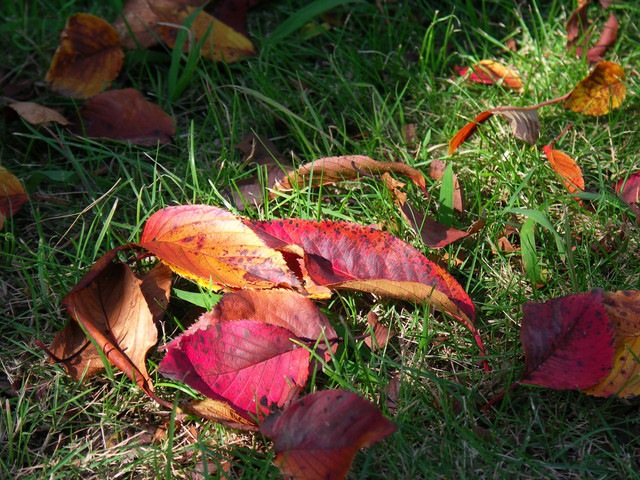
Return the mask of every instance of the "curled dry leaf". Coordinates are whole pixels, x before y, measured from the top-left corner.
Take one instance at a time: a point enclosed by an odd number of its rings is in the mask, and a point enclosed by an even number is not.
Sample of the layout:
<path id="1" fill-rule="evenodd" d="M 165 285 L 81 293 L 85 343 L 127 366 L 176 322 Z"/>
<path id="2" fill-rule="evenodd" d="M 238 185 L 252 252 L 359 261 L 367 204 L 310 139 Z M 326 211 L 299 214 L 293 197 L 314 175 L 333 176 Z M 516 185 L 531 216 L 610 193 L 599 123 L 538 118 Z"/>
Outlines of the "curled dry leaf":
<path id="1" fill-rule="evenodd" d="M 111 25 L 102 19 L 93 15 L 82 13 L 70 16 L 61 35 L 61 40 L 45 79 L 51 86 L 52 90 L 62 95 L 77 98 L 89 98 L 99 93 L 109 86 L 118 74 L 121 68 L 124 56 L 117 33 Z"/>
<path id="2" fill-rule="evenodd" d="M 262 424 L 259 431 L 273 440 L 276 455 L 275 462 L 285 478 L 312 480 L 341 479 L 346 477 L 354 457 L 360 448 L 371 446 L 393 433 L 396 429 L 395 425 L 383 416 L 377 407 L 354 393 L 337 390 L 328 390 L 309 395 L 293 404 L 283 412 L 271 415 Z"/>
<path id="3" fill-rule="evenodd" d="M 57 334 L 49 349 L 53 361 L 60 363 L 74 379 L 93 376 L 104 370 L 101 354 L 122 371 L 146 393 L 153 397 L 153 386 L 147 372 L 145 360 L 147 352 L 157 341 L 157 331 L 154 321 L 168 303 L 171 273 L 165 266 L 159 266 L 139 279 L 126 264 L 112 262 L 119 248 L 103 256 L 63 300 L 64 307 L 72 318 L 61 332 Z M 93 341 L 88 340 L 87 334 Z"/>
<path id="4" fill-rule="evenodd" d="M 591 387 L 605 379 L 612 369 L 614 354 L 614 344 L 615 332 L 602 302 L 603 296 L 602 290 L 549 300 L 544 303 L 527 302 L 522 306 L 524 315 L 520 334 L 525 354 L 525 371 L 520 382 L 558 389 L 583 389 Z"/>
<path id="5" fill-rule="evenodd" d="M 558 150 L 553 149 L 551 145 L 545 145 L 543 150 L 552 168 L 561 178 L 564 184 L 570 193 L 574 193 L 578 191 L 584 191 L 585 187 L 585 182 L 580 168 L 575 161 L 575 160 L 566 154 Z"/>
<path id="6" fill-rule="evenodd" d="M 477 83 L 488 84 L 500 84 L 506 87 L 520 91 L 522 91 L 524 86 L 520 76 L 513 70 L 496 61 L 490 60 L 482 60 L 470 68 L 463 68 L 459 70 L 459 74 L 463 76 L 467 75 L 471 69 L 469 76 L 469 81 Z"/>
<path id="7" fill-rule="evenodd" d="M 584 115 L 597 116 L 603 115 L 608 113 L 612 110 L 620 107 L 626 96 L 626 87 L 624 83 L 626 76 L 622 67 L 612 62 L 602 61 L 595 66 L 591 73 L 576 86 L 565 100 L 563 104 L 565 108 Z"/>
<path id="8" fill-rule="evenodd" d="M 314 186 L 326 185 L 342 181 L 356 179 L 363 173 L 371 175 L 379 175 L 389 172 L 397 173 L 408 176 L 428 197 L 425 179 L 421 172 L 405 164 L 397 162 L 390 163 L 378 161 L 362 155 L 348 155 L 322 158 L 306 164 L 293 171 L 288 172 L 285 176 L 274 185 L 273 189 L 277 191 L 288 191 L 293 189 L 294 185 L 300 188 L 307 184 Z"/>
<path id="9" fill-rule="evenodd" d="M 11 216 L 17 212 L 28 198 L 21 181 L 4 167 L 0 166 L 0 229 L 2 229 L 7 218 Z"/>
<path id="10" fill-rule="evenodd" d="M 159 29 L 159 34 L 162 39 L 169 47 L 173 48 L 182 26 L 192 15 L 196 15 L 190 23 L 190 37 L 192 44 L 186 44 L 185 48 L 194 48 L 196 41 L 200 46 L 200 56 L 219 62 L 231 63 L 255 55 L 256 51 L 252 43 L 247 37 L 203 11 L 196 12 L 198 8 L 191 6 L 173 6 L 169 8 L 156 6 L 154 10 L 160 20 Z"/>
<path id="11" fill-rule="evenodd" d="M 70 125 L 69 121 L 57 111 L 33 102 L 18 102 L 7 105 L 19 114 L 19 116 L 31 125 L 40 125 L 47 124 L 51 122 L 58 123 L 62 125 Z"/>
<path id="12" fill-rule="evenodd" d="M 79 112 L 82 125 L 75 128 L 75 132 L 90 137 L 127 141 L 134 144 L 151 146 L 159 143 L 163 144 L 171 142 L 175 129 L 174 120 L 170 117 L 158 106 L 146 100 L 139 91 L 132 89 L 124 89 L 120 90 L 112 90 L 98 95 L 86 102 Z"/>

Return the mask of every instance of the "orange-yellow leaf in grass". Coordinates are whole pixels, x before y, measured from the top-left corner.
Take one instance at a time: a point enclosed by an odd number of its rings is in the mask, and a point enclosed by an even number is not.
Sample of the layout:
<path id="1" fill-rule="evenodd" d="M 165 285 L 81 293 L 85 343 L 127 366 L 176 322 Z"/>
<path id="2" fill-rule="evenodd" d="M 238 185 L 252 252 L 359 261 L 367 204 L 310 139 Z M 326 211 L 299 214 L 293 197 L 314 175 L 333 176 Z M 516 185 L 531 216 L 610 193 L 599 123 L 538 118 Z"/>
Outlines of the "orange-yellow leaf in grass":
<path id="1" fill-rule="evenodd" d="M 217 290 L 236 290 L 246 288 L 260 289 L 280 286 L 298 289 L 302 288 L 299 280 L 287 264 L 281 253 L 267 246 L 255 232 L 232 213 L 216 207 L 204 205 L 180 206 L 168 207 L 155 213 L 147 220 L 139 245 L 155 255 L 177 273 L 196 282 L 205 287 Z"/>
<path id="2" fill-rule="evenodd" d="M 70 125 L 69 121 L 57 111 L 33 102 L 18 102 L 7 105 L 12 109 L 23 119 L 31 125 L 40 125 L 52 122 L 58 123 L 62 125 Z"/>
<path id="3" fill-rule="evenodd" d="M 640 395 L 640 291 L 617 291 L 615 292 L 604 292 L 603 297 L 604 308 L 615 330 L 615 350 L 612 370 L 606 378 L 596 385 L 584 391 L 592 395 L 606 397 L 614 395 L 620 397 L 628 397 Z"/>
<path id="4" fill-rule="evenodd" d="M 28 197 L 20 180 L 14 175 L 2 166 L 0 166 L 0 229 L 2 229 L 7 218 L 16 213 L 27 199 Z"/>
<path id="5" fill-rule="evenodd" d="M 408 176 L 427 196 L 426 183 L 424 177 L 421 172 L 405 164 L 397 162 L 382 162 L 363 155 L 345 155 L 347 156 L 328 157 L 322 158 L 306 164 L 293 171 L 288 172 L 285 176 L 276 183 L 273 189 L 277 191 L 290 191 L 294 185 L 301 187 L 307 184 L 315 186 L 331 184 L 342 181 L 356 179 L 363 173 L 371 175 L 379 175 L 388 172 L 392 172 Z"/>
<path id="6" fill-rule="evenodd" d="M 491 60 L 481 60 L 480 62 L 471 67 L 471 72 L 469 76 L 469 80 L 476 83 L 489 84 L 501 84 L 506 87 L 521 91 L 523 88 L 523 82 L 517 73 L 499 62 Z M 470 69 L 464 68 L 458 72 L 463 76 L 467 74 Z"/>
<path id="7" fill-rule="evenodd" d="M 273 440 L 276 457 L 274 461 L 285 478 L 301 480 L 334 480 L 346 478 L 354 457 L 361 448 L 370 446 L 390 435 L 396 430 L 396 426 L 382 415 L 379 409 L 368 401 L 352 392 L 337 390 L 326 390 L 306 396 L 283 411 L 274 413 L 265 420 L 260 427 L 260 432 Z"/>
<path id="8" fill-rule="evenodd" d="M 99 93 L 109 86 L 118 74 L 121 68 L 124 56 L 117 33 L 111 25 L 102 19 L 93 15 L 82 13 L 70 16 L 61 35 L 61 40 L 45 79 L 51 86 L 52 90 L 62 95 L 77 98 L 89 98 Z"/>
<path id="9" fill-rule="evenodd" d="M 200 56 L 219 62 L 231 63 L 256 54 L 254 46 L 247 37 L 203 11 L 199 11 L 190 25 L 192 44 L 186 44 L 185 48 L 194 48 L 196 42 L 201 44 Z M 158 8 L 154 9 L 161 23 L 159 33 L 163 41 L 172 49 L 175 45 L 178 34 L 183 27 L 181 26 L 198 8 L 187 6 L 175 8 Z"/>
<path id="10" fill-rule="evenodd" d="M 565 108 L 584 115 L 597 116 L 604 115 L 621 106 L 626 96 L 626 87 L 624 83 L 626 76 L 624 71 L 620 65 L 607 61 L 602 61 L 597 64 L 591 73 L 574 88 L 563 104 Z"/>
<path id="11" fill-rule="evenodd" d="M 119 248 L 113 250 L 101 258 L 62 301 L 72 319 L 67 324 L 56 336 L 48 350 L 52 360 L 61 364 L 74 379 L 92 376 L 104 370 L 98 346 L 109 362 L 121 370 L 147 394 L 153 397 L 153 386 L 147 372 L 145 359 L 147 352 L 157 341 L 157 329 L 154 322 L 161 319 L 164 307 L 168 304 L 171 273 L 169 269 L 161 265 L 139 278 L 126 264 L 112 263 Z M 86 336 L 94 340 L 93 344 Z"/>
<path id="12" fill-rule="evenodd" d="M 125 141 L 139 145 L 151 145 L 170 143 L 175 132 L 174 120 L 169 116 L 158 106 L 146 100 L 139 91 L 132 89 L 123 89 L 121 90 L 111 90 L 95 96 L 84 104 L 80 111 L 80 117 L 82 124 L 73 129 L 75 133 L 94 138 L 106 138 Z"/>
<path id="13" fill-rule="evenodd" d="M 543 150 L 552 168 L 561 178 L 566 187 L 570 193 L 574 193 L 578 191 L 584 191 L 585 187 L 584 179 L 580 168 L 572 158 L 566 154 L 558 150 L 553 149 L 551 145 L 544 145 Z"/>

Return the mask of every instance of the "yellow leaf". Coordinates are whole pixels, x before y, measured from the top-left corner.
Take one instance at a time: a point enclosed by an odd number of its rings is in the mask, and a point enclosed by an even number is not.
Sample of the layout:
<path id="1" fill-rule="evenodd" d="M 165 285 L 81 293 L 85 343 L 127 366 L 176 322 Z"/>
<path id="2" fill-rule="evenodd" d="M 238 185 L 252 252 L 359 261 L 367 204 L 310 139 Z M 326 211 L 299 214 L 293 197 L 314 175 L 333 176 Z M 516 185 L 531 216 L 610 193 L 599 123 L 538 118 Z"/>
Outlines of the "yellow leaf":
<path id="1" fill-rule="evenodd" d="M 612 62 L 603 61 L 598 63 L 592 72 L 576 86 L 564 102 L 564 107 L 575 112 L 593 116 L 598 116 L 606 114 L 620 106 L 626 97 L 626 87 L 624 83 L 626 76 L 624 71 L 621 66 Z"/>

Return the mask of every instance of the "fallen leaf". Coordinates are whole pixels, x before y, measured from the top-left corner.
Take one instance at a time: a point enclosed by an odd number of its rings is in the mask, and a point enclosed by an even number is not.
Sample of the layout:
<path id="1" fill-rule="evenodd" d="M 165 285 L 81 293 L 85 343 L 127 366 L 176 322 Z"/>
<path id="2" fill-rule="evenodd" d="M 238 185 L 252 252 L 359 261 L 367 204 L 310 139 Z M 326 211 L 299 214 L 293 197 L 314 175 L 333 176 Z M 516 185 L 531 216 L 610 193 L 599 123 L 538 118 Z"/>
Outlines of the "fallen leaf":
<path id="1" fill-rule="evenodd" d="M 41 125 L 53 122 L 63 125 L 70 125 L 69 121 L 57 111 L 33 102 L 18 102 L 7 105 L 19 114 L 19 116 L 31 125 Z"/>
<path id="2" fill-rule="evenodd" d="M 7 218 L 11 216 L 17 212 L 28 198 L 21 181 L 4 167 L 0 166 L 0 229 L 2 229 Z"/>
<path id="3" fill-rule="evenodd" d="M 167 307 L 171 273 L 165 266 L 159 266 L 157 271 L 138 278 L 126 264 L 112 262 L 114 255 L 113 251 L 102 257 L 62 301 L 72 319 L 54 339 L 49 349 L 53 361 L 61 363 L 70 376 L 76 379 L 88 378 L 104 370 L 101 354 L 122 371 L 148 395 L 153 396 L 153 386 L 147 372 L 145 358 L 148 350 L 157 343 L 157 331 L 149 301 L 153 295 L 153 302 Z M 96 342 L 88 341 L 87 335 Z M 100 345 L 101 353 L 95 346 Z"/>
<path id="4" fill-rule="evenodd" d="M 122 14 L 114 21 L 113 26 L 119 37 L 123 47 L 127 49 L 133 49 L 137 47 L 148 48 L 158 43 L 157 27 L 158 17 L 151 7 L 149 0 L 128 0 L 123 9 Z"/>
<path id="5" fill-rule="evenodd" d="M 453 183 L 454 191 L 453 205 L 455 210 L 459 212 L 463 212 L 463 204 L 462 193 L 458 179 L 456 174 L 452 172 L 452 179 Z M 440 180 L 444 177 L 447 165 L 442 160 L 434 159 L 430 165 L 430 169 L 429 174 L 432 179 L 436 180 Z"/>
<path id="6" fill-rule="evenodd" d="M 585 182 L 580 168 L 572 158 L 566 154 L 558 150 L 553 149 L 551 145 L 544 145 L 543 150 L 552 168 L 561 178 L 566 187 L 570 193 L 574 193 L 578 191 L 584 191 L 585 187 Z"/>
<path id="7" fill-rule="evenodd" d="M 587 9 L 591 1 L 588 0 L 579 2 L 578 6 L 571 14 L 566 24 L 567 36 L 567 50 L 574 50 L 577 56 L 582 56 L 586 49 L 587 60 L 591 63 L 596 63 L 602 59 L 602 55 L 616 42 L 619 25 L 615 15 L 611 12 L 599 38 L 593 47 L 589 47 L 593 28 L 589 19 Z M 610 2 L 605 2 L 601 1 L 602 8 L 608 8 Z"/>
<path id="8" fill-rule="evenodd" d="M 459 69 L 459 74 L 464 77 L 471 70 L 469 77 L 469 81 L 477 83 L 487 84 L 491 85 L 495 84 L 499 84 L 512 89 L 522 91 L 524 86 L 522 81 L 518 74 L 513 70 L 496 61 L 490 60 L 482 60 L 470 68 L 465 68 Z"/>
<path id="9" fill-rule="evenodd" d="M 524 315 L 520 335 L 525 354 L 525 371 L 520 382 L 558 389 L 583 389 L 591 387 L 605 379 L 612 369 L 614 354 L 614 345 L 615 331 L 603 306 L 603 291 L 597 291 L 552 299 L 544 303 L 527 302 L 522 306 Z"/>
<path id="10" fill-rule="evenodd" d="M 257 234 L 239 218 L 227 211 L 216 207 L 204 205 L 180 206 L 168 207 L 153 214 L 146 222 L 139 245 L 154 254 L 177 273 L 198 283 L 204 287 L 216 290 L 234 290 L 246 288 L 261 289 L 281 286 L 301 290 L 302 286 L 295 273 L 291 271 L 281 253 L 267 246 Z"/>
<path id="11" fill-rule="evenodd" d="M 77 133 L 94 138 L 104 138 L 127 141 L 133 144 L 151 146 L 170 142 L 175 132 L 174 120 L 170 117 L 158 106 L 146 100 L 139 91 L 132 89 L 124 89 L 105 92 L 94 97 L 85 103 L 80 111 L 81 124 L 73 130 Z"/>
<path id="12" fill-rule="evenodd" d="M 492 113 L 497 114 L 505 118 L 509 121 L 514 137 L 531 145 L 534 145 L 538 139 L 540 131 L 540 125 L 537 108 L 525 107 L 513 107 L 509 106 L 496 108 L 491 110 Z"/>
<path id="13" fill-rule="evenodd" d="M 469 233 L 448 226 L 438 222 L 423 214 L 410 204 L 405 204 L 402 209 L 403 214 L 407 218 L 414 229 L 419 233 L 424 244 L 429 248 L 443 248 L 448 245 L 468 236 Z"/>
<path id="14" fill-rule="evenodd" d="M 367 316 L 367 323 L 371 332 L 371 335 L 364 338 L 365 344 L 372 350 L 384 349 L 388 342 L 394 335 L 392 331 L 386 326 L 379 322 L 378 317 L 374 312 L 370 312 Z"/>
<path id="15" fill-rule="evenodd" d="M 248 319 L 200 325 L 196 324 L 166 346 L 167 352 L 159 366 L 159 371 L 166 377 L 185 383 L 210 398 L 227 402 L 242 416 L 248 419 L 265 414 L 271 406 L 281 407 L 297 395 L 308 379 L 310 363 L 310 352 L 295 343 L 302 341 L 288 329 L 254 320 Z"/>
<path id="16" fill-rule="evenodd" d="M 351 392 L 335 390 L 326 390 L 309 395 L 293 404 L 283 412 L 271 415 L 260 425 L 260 431 L 266 436 L 272 439 L 276 455 L 275 462 L 284 477 L 289 478 L 313 480 L 346 478 L 353 459 L 360 448 L 371 446 L 393 433 L 397 428 L 371 403 Z"/>
<path id="17" fill-rule="evenodd" d="M 198 400 L 193 400 L 181 403 L 180 408 L 191 414 L 214 422 L 223 424 L 233 429 L 247 431 L 254 431 L 258 430 L 257 424 L 253 418 L 249 419 L 238 413 L 228 402 L 206 398 Z"/>
<path id="18" fill-rule="evenodd" d="M 614 14 L 610 13 L 609 17 L 603 28 L 602 33 L 595 45 L 587 50 L 587 60 L 592 64 L 596 63 L 604 59 L 602 57 L 606 52 L 606 51 L 616 43 L 617 39 L 617 33 L 619 29 L 619 24 Z"/>
<path id="19" fill-rule="evenodd" d="M 633 173 L 627 178 L 622 178 L 616 182 L 614 188 L 619 197 L 627 203 L 630 204 L 640 203 L 640 171 Z"/>
<path id="20" fill-rule="evenodd" d="M 449 141 L 449 155 L 456 151 L 460 145 L 466 141 L 468 137 L 472 135 L 477 129 L 479 125 L 487 121 L 494 113 L 490 111 L 484 111 L 477 115 L 472 121 L 468 123 L 455 134 Z"/>
<path id="21" fill-rule="evenodd" d="M 481 339 L 473 324 L 475 310 L 472 301 L 458 282 L 443 269 L 429 260 L 413 247 L 390 234 L 357 224 L 346 222 L 288 219 L 258 222 L 244 220 L 269 247 L 282 251 L 291 251 L 291 246 L 301 248 L 304 256 L 298 255 L 310 280 L 319 286 L 334 289 L 358 290 L 415 302 L 424 302 L 452 315 L 462 323 L 472 332 L 479 347 L 484 352 Z"/>
<path id="22" fill-rule="evenodd" d="M 88 14 L 80 13 L 69 17 L 62 33 L 60 43 L 45 78 L 55 92 L 67 96 L 77 98 L 89 98 L 105 90 L 116 77 L 121 69 L 124 56 L 117 33 L 112 26 L 101 18 Z"/>
<path id="23" fill-rule="evenodd" d="M 608 113 L 612 110 L 620 107 L 626 96 L 626 85 L 623 83 L 626 77 L 624 70 L 618 65 L 612 62 L 602 61 L 595 66 L 591 73 L 576 86 L 565 100 L 563 104 L 565 108 L 584 115 L 597 116 L 603 115 Z"/>
<path id="24" fill-rule="evenodd" d="M 399 173 L 407 176 L 428 196 L 425 179 L 421 172 L 405 164 L 397 162 L 383 162 L 374 160 L 369 157 L 361 155 L 346 155 L 348 156 L 328 157 L 322 158 L 306 164 L 293 171 L 288 172 L 285 176 L 274 185 L 273 190 L 278 191 L 289 191 L 296 187 L 301 188 L 306 185 L 317 186 L 336 183 L 341 181 L 357 179 L 363 173 L 371 175 L 380 175 L 387 172 Z"/>
<path id="25" fill-rule="evenodd" d="M 247 37 L 203 11 L 197 12 L 197 7 L 187 6 L 174 6 L 170 8 L 156 6 L 154 10 L 160 21 L 159 35 L 170 48 L 174 47 L 179 33 L 187 21 L 191 21 L 189 25 L 191 44 L 185 44 L 185 49 L 194 48 L 196 42 L 200 47 L 200 55 L 213 61 L 231 63 L 256 54 L 254 46 Z"/>

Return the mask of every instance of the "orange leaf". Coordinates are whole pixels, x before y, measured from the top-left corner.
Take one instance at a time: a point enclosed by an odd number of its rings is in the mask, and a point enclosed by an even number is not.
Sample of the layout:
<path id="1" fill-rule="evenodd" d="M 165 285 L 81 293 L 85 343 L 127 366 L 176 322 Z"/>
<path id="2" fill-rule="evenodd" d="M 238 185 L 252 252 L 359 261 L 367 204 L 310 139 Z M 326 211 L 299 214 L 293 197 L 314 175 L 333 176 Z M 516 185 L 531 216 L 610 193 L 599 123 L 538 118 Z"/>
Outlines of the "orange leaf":
<path id="1" fill-rule="evenodd" d="M 585 115 L 598 116 L 606 114 L 620 106 L 626 97 L 626 85 L 623 83 L 626 77 L 624 70 L 619 65 L 612 62 L 602 61 L 596 65 L 592 72 L 575 87 L 563 104 L 565 108 Z"/>
<path id="2" fill-rule="evenodd" d="M 139 245 L 153 253 L 177 273 L 196 282 L 205 287 L 217 290 L 235 290 L 245 288 L 271 288 L 279 286 L 301 289 L 300 281 L 287 265 L 281 253 L 269 248 L 254 232 L 232 213 L 216 207 L 203 205 L 168 207 L 155 213 L 147 220 Z"/>
<path id="3" fill-rule="evenodd" d="M 231 63 L 256 54 L 253 44 L 247 37 L 203 11 L 199 11 L 190 27 L 193 42 L 202 42 L 200 56 L 219 62 Z M 182 24 L 196 11 L 196 7 L 187 6 L 176 8 L 154 8 L 155 13 L 162 22 L 159 31 L 160 37 L 169 47 L 173 48 Z M 195 47 L 187 44 L 184 48 Z"/>
<path id="4" fill-rule="evenodd" d="M 126 264 L 112 262 L 118 248 L 102 257 L 62 301 L 72 319 L 55 338 L 49 349 L 53 361 L 59 361 L 71 376 L 76 379 L 93 376 L 105 369 L 95 344 L 100 346 L 102 353 L 110 362 L 121 370 L 147 394 L 153 397 L 153 386 L 147 371 L 145 361 L 146 353 L 158 340 L 151 304 L 157 303 L 166 308 L 170 285 L 171 273 L 165 266 L 158 266 L 156 270 L 139 279 Z M 96 342 L 91 344 L 84 332 Z"/>
<path id="5" fill-rule="evenodd" d="M 517 90 L 523 90 L 523 85 L 522 80 L 516 72 L 500 63 L 492 60 L 481 60 L 480 62 L 471 67 L 472 72 L 469 77 L 469 81 L 485 84 L 497 84 L 501 83 L 506 87 Z M 463 69 L 459 72 L 463 75 L 467 74 L 468 69 Z"/>
<path id="6" fill-rule="evenodd" d="M 449 154 L 451 155 L 471 134 L 475 132 L 479 125 L 485 122 L 493 115 L 493 111 L 483 111 L 473 119 L 473 121 L 469 122 L 452 137 L 449 142 Z"/>
<path id="7" fill-rule="evenodd" d="M 89 98 L 93 96 L 107 88 L 120 71 L 124 56 L 117 33 L 111 25 L 102 19 L 93 15 L 80 13 L 70 17 L 61 35 L 61 40 L 45 78 L 51 85 L 52 90 L 62 95 L 77 98 Z"/>
<path id="8" fill-rule="evenodd" d="M 543 151 L 548 159 L 552 168 L 561 178 L 570 193 L 574 193 L 577 191 L 584 191 L 585 187 L 584 179 L 580 168 L 574 160 L 566 154 L 560 151 L 552 149 L 551 145 L 547 145 L 543 147 Z"/>
<path id="9" fill-rule="evenodd" d="M 28 197 L 20 180 L 2 166 L 0 166 L 0 229 L 2 229 L 7 218 L 17 212 Z"/>
<path id="10" fill-rule="evenodd" d="M 56 110 L 31 102 L 18 102 L 7 105 L 19 114 L 19 116 L 31 125 L 40 125 L 52 122 L 58 123 L 62 125 L 68 125 L 71 123 Z"/>
<path id="11" fill-rule="evenodd" d="M 388 172 L 400 173 L 407 176 L 428 196 L 425 179 L 421 172 L 405 164 L 397 162 L 383 162 L 374 160 L 369 157 L 361 155 L 345 155 L 347 156 L 328 157 L 322 158 L 306 164 L 293 171 L 288 172 L 284 177 L 275 184 L 274 191 L 290 191 L 294 185 L 301 187 L 308 181 L 314 186 L 325 185 L 358 178 L 362 172 L 368 174 L 377 175 Z"/>
<path id="12" fill-rule="evenodd" d="M 158 143 L 169 143 L 175 132 L 174 121 L 158 106 L 146 100 L 139 91 L 132 89 L 124 89 L 120 90 L 112 90 L 98 95 L 86 102 L 79 113 L 84 126 L 74 129 L 77 133 L 96 138 L 107 138 L 117 140 L 125 140 L 137 145 L 154 145 Z"/>

